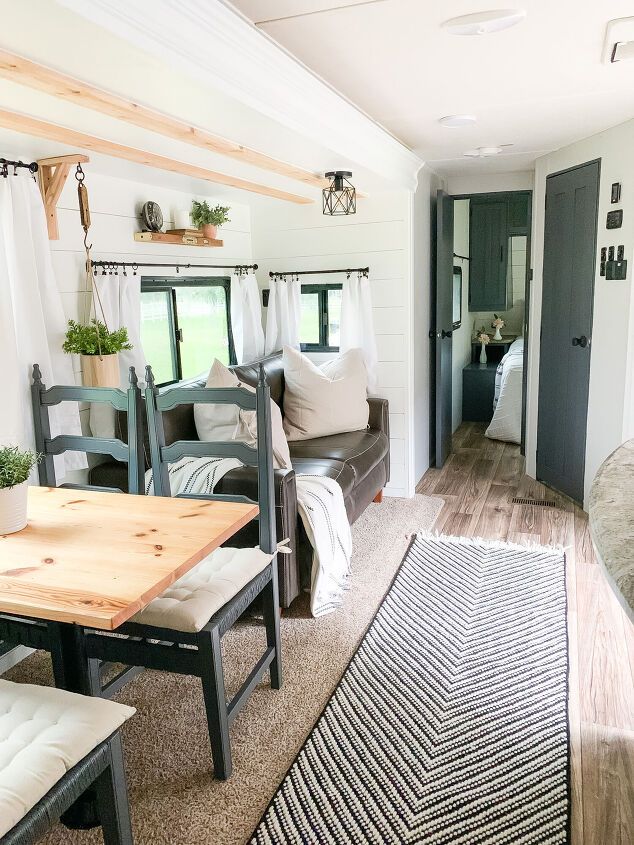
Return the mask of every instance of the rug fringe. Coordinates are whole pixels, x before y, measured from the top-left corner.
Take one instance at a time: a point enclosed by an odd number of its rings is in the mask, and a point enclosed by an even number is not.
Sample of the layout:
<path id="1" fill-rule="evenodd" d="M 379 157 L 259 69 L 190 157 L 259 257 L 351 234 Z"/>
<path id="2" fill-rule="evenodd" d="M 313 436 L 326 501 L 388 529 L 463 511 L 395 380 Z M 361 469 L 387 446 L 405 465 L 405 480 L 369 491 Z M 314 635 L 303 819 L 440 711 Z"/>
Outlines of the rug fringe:
<path id="1" fill-rule="evenodd" d="M 545 553 L 553 553 L 564 554 L 573 547 L 571 545 L 555 544 L 547 545 L 534 542 L 530 542 L 525 544 L 508 541 L 490 539 L 479 537 L 470 537 L 442 534 L 438 531 L 430 530 L 428 531 L 420 531 L 410 535 L 413 537 L 443 541 L 469 546 L 483 546 L 494 549 L 511 549 L 519 551 L 539 551 Z"/>

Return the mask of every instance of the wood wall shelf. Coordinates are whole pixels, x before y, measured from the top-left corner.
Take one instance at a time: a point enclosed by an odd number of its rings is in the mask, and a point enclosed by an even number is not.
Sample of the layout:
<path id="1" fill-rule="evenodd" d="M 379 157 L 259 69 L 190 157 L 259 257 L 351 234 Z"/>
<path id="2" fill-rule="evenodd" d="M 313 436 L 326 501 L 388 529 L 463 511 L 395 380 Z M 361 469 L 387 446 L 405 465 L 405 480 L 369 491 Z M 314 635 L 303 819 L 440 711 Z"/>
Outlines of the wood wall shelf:
<path id="1" fill-rule="evenodd" d="M 207 238 L 201 235 L 184 235 L 171 233 L 151 232 L 138 232 L 134 234 L 134 240 L 138 242 L 153 242 L 175 244 L 186 246 L 215 247 L 222 247 L 224 243 L 223 240 Z"/>

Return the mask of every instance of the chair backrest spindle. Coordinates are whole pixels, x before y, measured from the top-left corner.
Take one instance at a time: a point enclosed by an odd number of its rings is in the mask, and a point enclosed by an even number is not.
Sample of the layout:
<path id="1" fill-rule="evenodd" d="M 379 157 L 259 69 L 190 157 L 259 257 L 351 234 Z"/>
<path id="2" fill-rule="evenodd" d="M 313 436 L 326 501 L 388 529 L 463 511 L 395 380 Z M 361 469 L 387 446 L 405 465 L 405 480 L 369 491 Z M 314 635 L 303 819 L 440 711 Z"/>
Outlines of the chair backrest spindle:
<path id="1" fill-rule="evenodd" d="M 34 363 L 31 392 L 33 412 L 36 450 L 43 456 L 39 466 L 39 481 L 44 486 L 57 486 L 54 462 L 54 456 L 69 451 L 82 451 L 88 454 L 107 454 L 128 464 L 128 488 L 130 493 L 143 493 L 144 466 L 142 440 L 142 397 L 134 367 L 130 367 L 128 389 L 124 391 L 117 388 L 94 388 L 71 385 L 55 385 L 47 389 L 43 382 L 40 367 Z M 49 412 L 49 408 L 65 401 L 96 402 L 110 405 L 116 410 L 128 412 L 127 444 L 118 438 L 104 438 L 87 435 L 74 435 L 62 434 L 52 437 Z M 91 485 L 71 485 L 89 489 Z"/>
<path id="2" fill-rule="evenodd" d="M 146 411 L 155 496 L 172 496 L 169 475 L 169 463 L 184 457 L 236 457 L 246 465 L 257 467 L 260 548 L 267 553 L 274 553 L 277 547 L 275 513 L 273 455 L 271 431 L 270 390 L 265 377 L 264 368 L 260 365 L 258 384 L 254 392 L 243 387 L 221 388 L 198 387 L 194 388 L 180 387 L 172 388 L 159 392 L 150 365 L 146 369 L 146 387 L 145 391 Z M 257 447 L 252 447 L 241 441 L 202 442 L 193 440 L 180 440 L 166 446 L 163 413 L 179 405 L 192 403 L 215 404 L 233 404 L 245 410 L 256 410 Z M 253 501 L 244 496 L 213 493 L 184 494 L 191 498 L 233 501 Z"/>

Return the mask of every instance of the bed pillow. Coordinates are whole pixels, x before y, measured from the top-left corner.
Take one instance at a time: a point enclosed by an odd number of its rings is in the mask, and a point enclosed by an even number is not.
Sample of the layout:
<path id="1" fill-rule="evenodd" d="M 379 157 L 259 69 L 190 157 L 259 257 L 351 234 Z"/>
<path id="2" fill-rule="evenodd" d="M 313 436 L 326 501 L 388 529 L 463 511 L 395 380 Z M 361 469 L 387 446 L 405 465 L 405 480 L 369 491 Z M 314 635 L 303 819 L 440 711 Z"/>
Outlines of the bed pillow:
<path id="1" fill-rule="evenodd" d="M 283 347 L 283 363 L 285 384 L 284 395 L 284 428 L 288 441 L 298 441 L 367 428 L 369 417 L 369 406 L 367 400 L 367 375 L 362 350 L 353 349 L 318 367 L 299 351 L 289 347 Z"/>
<path id="2" fill-rule="evenodd" d="M 214 442 L 233 440 L 242 441 L 253 447 L 257 444 L 256 411 L 241 410 L 237 405 L 213 404 L 203 404 L 199 403 L 194 405 L 194 418 L 198 436 L 201 441 Z M 281 411 L 278 405 L 271 398 L 271 423 L 273 458 L 274 467 L 278 469 L 292 469 L 292 465 L 288 445 L 283 428 Z M 254 393 L 255 388 L 239 381 L 236 374 L 215 358 L 206 382 L 206 387 L 215 388 L 232 388 L 240 386 Z"/>

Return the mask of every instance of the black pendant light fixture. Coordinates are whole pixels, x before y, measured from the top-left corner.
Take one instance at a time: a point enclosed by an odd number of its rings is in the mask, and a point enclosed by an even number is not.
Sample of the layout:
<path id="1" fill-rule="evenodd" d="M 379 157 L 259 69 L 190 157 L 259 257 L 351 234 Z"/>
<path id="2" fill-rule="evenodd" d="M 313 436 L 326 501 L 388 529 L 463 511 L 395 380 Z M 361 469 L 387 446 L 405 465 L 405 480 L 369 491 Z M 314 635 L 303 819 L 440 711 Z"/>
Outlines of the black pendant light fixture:
<path id="1" fill-rule="evenodd" d="M 356 190 L 349 180 L 353 173 L 346 171 L 333 171 L 325 174 L 325 178 L 330 179 L 330 185 L 322 190 L 323 199 L 323 214 L 332 216 L 347 215 L 356 213 Z"/>

